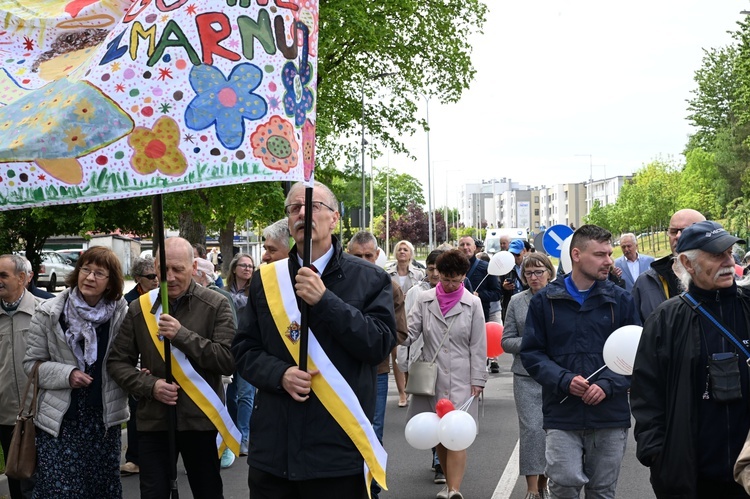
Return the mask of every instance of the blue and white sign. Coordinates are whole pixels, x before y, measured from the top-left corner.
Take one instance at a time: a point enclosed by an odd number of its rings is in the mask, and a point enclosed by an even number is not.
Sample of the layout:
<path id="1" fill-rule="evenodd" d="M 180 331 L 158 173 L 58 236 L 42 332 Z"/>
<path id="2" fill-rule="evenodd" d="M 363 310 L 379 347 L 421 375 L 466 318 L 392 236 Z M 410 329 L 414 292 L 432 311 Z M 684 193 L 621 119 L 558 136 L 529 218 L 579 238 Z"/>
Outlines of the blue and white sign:
<path id="1" fill-rule="evenodd" d="M 566 225 L 559 224 L 551 227 L 545 231 L 543 239 L 543 247 L 548 255 L 556 258 L 560 258 L 562 247 L 564 240 L 573 234 L 573 229 Z"/>

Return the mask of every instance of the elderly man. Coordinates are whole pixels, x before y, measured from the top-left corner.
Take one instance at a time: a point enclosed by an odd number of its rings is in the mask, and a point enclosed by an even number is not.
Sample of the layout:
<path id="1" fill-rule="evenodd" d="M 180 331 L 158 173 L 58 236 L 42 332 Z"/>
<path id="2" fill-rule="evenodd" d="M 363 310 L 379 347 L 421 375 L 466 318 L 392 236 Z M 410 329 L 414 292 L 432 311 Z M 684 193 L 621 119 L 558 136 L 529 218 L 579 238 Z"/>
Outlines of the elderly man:
<path id="1" fill-rule="evenodd" d="M 715 221 L 701 221 L 683 230 L 676 248 L 680 279 L 687 290 L 686 294 L 669 300 L 657 308 L 646 321 L 637 352 L 632 379 L 631 404 L 636 423 L 637 458 L 651 470 L 651 483 L 657 498 L 748 498 L 745 492 L 733 479 L 733 467 L 750 428 L 750 393 L 747 364 L 750 333 L 750 296 L 747 290 L 735 285 L 732 244 L 743 241 L 731 235 Z"/>
<path id="2" fill-rule="evenodd" d="M 388 375 L 390 371 L 389 357 L 386 357 L 377 368 L 377 378 L 375 414 L 372 424 L 379 441 L 382 443 L 388 388 Z M 375 237 L 367 231 L 360 231 L 354 235 L 347 245 L 347 252 L 352 255 L 365 260 L 375 265 L 380 252 Z M 396 320 L 396 326 L 399 344 L 408 337 L 408 331 L 405 312 L 405 299 L 404 294 L 397 282 L 392 279 L 393 293 L 393 302 Z M 372 489 L 372 498 L 377 499 L 381 488 L 373 482 Z M 394 349 L 391 356 L 395 359 Z"/>
<path id="3" fill-rule="evenodd" d="M 459 240 L 459 249 L 466 255 L 470 262 L 470 268 L 466 276 L 482 303 L 485 320 L 486 322 L 490 320 L 490 303 L 501 299 L 501 292 L 500 283 L 497 277 L 488 275 L 487 271 L 488 267 L 488 263 L 480 259 L 477 259 L 475 255 L 476 249 L 474 237 L 468 236 L 462 236 Z M 477 289 L 481 282 L 481 287 Z"/>
<path id="4" fill-rule="evenodd" d="M 182 457 L 194 498 L 223 498 L 223 486 L 217 449 L 217 429 L 227 439 L 227 427 L 221 424 L 224 395 L 222 376 L 234 373 L 234 362 L 230 349 L 235 330 L 230 303 L 224 296 L 197 285 L 192 278 L 195 267 L 193 249 L 188 241 L 182 238 L 170 238 L 165 241 L 166 277 L 169 313 L 162 313 L 160 292 L 157 288 L 132 303 L 111 351 L 107 367 L 111 375 L 121 387 L 139 399 L 137 415 L 140 465 L 140 490 L 142 498 L 166 498 L 169 493 L 169 471 L 167 422 L 169 418 L 168 406 L 176 406 L 176 450 Z M 165 379 L 165 364 L 162 354 L 162 337 L 170 340 L 174 355 L 171 362 L 180 364 L 180 370 L 173 369 L 177 382 L 168 383 Z M 215 400 L 217 404 L 200 404 L 189 395 L 198 391 Z M 180 378 L 180 371 L 189 373 L 190 378 Z M 135 370 L 140 356 L 142 370 Z M 155 269 L 158 274 L 160 264 L 157 256 Z"/>
<path id="5" fill-rule="evenodd" d="M 270 263 L 287 258 L 289 250 L 289 244 L 290 236 L 287 219 L 283 218 L 265 228 L 262 233 L 263 237 L 263 244 L 264 252 L 261 260 L 265 263 Z"/>
<path id="6" fill-rule="evenodd" d="M 32 317 L 40 300 L 34 297 L 31 293 L 26 291 L 27 274 L 26 259 L 20 255 L 7 254 L 0 256 L 0 381 L 0 434 L 0 442 L 2 446 L 3 455 L 7 457 L 13 432 L 27 380 L 22 364 L 26 349 L 26 338 Z M 33 490 L 33 481 L 8 479 L 8 486 L 12 499 L 30 498 Z"/>
<path id="7" fill-rule="evenodd" d="M 502 235 L 500 238 L 500 250 L 503 251 L 508 251 L 510 246 L 511 240 L 510 236 L 506 234 L 507 235 Z"/>
<path id="8" fill-rule="evenodd" d="M 696 210 L 688 209 L 683 209 L 674 213 L 670 220 L 668 231 L 669 242 L 672 253 L 651 263 L 651 268 L 639 276 L 634 285 L 631 292 L 639 312 L 642 322 L 664 301 L 679 294 L 682 290 L 673 267 L 677 244 L 683 230 L 694 223 L 705 220 L 704 216 Z"/>
<path id="9" fill-rule="evenodd" d="M 384 452 L 371 426 L 375 408 L 377 367 L 396 345 L 396 334 L 391 279 L 382 269 L 344 252 L 333 232 L 339 222 L 338 203 L 332 191 L 317 181 L 313 191 L 312 216 L 311 267 L 302 267 L 305 221 L 305 184 L 297 183 L 288 192 L 285 209 L 294 243 L 288 259 L 262 266 L 251 281 L 248 302 L 240 321 L 240 328 L 232 347 L 240 374 L 259 389 L 258 403 L 253 415 L 253 430 L 250 435 L 248 482 L 253 499 L 328 497 L 333 496 L 360 499 L 366 497 L 369 480 L 364 464 L 378 482 L 384 484 Z M 298 367 L 300 306 L 303 301 L 309 308 L 310 345 L 308 350 L 311 367 L 305 372 Z"/>
<path id="10" fill-rule="evenodd" d="M 547 433 L 546 442 L 547 474 L 553 498 L 579 498 L 581 488 L 586 488 L 586 497 L 614 498 L 621 462 L 624 455 L 630 419 L 628 397 L 629 379 L 608 369 L 597 372 L 604 364 L 603 347 L 611 333 L 622 326 L 640 323 L 631 295 L 607 279 L 612 262 L 611 234 L 603 228 L 593 225 L 584 225 L 573 233 L 570 248 L 572 273 L 558 278 L 533 296 L 530 303 L 521 348 L 521 360 L 528 373 L 543 387 L 543 426 Z"/>
<path id="11" fill-rule="evenodd" d="M 638 242 L 636 236 L 632 233 L 626 233 L 621 235 L 620 240 L 620 245 L 623 255 L 615 260 L 615 267 L 621 270 L 620 277 L 624 280 L 626 291 L 631 292 L 638 277 L 649 269 L 651 264 L 655 259 L 651 256 L 638 254 Z"/>

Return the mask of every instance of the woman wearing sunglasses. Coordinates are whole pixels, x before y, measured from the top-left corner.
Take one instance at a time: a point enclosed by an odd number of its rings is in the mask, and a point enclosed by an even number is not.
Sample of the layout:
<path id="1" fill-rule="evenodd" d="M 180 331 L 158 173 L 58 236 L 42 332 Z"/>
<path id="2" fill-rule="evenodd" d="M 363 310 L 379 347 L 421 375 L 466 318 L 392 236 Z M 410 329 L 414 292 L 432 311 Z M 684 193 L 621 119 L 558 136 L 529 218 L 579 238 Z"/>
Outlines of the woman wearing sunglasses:
<path id="1" fill-rule="evenodd" d="M 537 252 L 528 255 L 523 261 L 521 271 L 521 281 L 530 288 L 512 296 L 508 306 L 501 343 L 505 352 L 513 353 L 514 359 L 511 369 L 514 375 L 513 380 L 514 397 L 518 414 L 520 435 L 519 442 L 519 472 L 526 477 L 527 493 L 524 499 L 545 499 L 550 497 L 547 487 L 547 479 L 544 474 L 546 465 L 545 454 L 545 433 L 542 427 L 542 387 L 528 375 L 521 362 L 520 353 L 528 308 L 533 295 L 548 284 L 555 276 L 554 267 L 547 256 Z"/>
<path id="2" fill-rule="evenodd" d="M 132 275 L 136 286 L 123 296 L 129 304 L 143 294 L 155 289 L 159 284 L 158 276 L 155 271 L 154 260 L 148 257 L 144 258 L 138 257 L 135 261 L 131 270 Z"/>

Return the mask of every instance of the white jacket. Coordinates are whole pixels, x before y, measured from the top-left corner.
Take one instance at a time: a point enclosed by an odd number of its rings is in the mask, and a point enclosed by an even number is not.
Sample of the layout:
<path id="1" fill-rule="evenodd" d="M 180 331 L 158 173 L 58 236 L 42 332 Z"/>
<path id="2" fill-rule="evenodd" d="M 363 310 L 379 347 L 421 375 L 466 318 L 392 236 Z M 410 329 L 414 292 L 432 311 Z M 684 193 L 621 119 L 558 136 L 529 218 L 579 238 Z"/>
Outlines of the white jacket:
<path id="1" fill-rule="evenodd" d="M 57 296 L 41 304 L 32 319 L 27 342 L 26 355 L 23 362 L 26 373 L 30 375 L 36 360 L 43 361 L 39 368 L 39 397 L 35 425 L 55 437 L 58 436 L 63 418 L 71 403 L 71 389 L 69 379 L 71 372 L 77 368 L 77 361 L 66 341 L 65 336 L 59 321 L 71 289 L 66 289 Z M 107 361 L 113 342 L 127 313 L 127 304 L 124 298 L 118 302 L 110 324 L 110 332 L 106 355 L 102 362 L 102 382 L 103 418 L 105 427 L 121 424 L 129 419 L 129 412 L 127 394 L 111 378 L 106 368 Z"/>

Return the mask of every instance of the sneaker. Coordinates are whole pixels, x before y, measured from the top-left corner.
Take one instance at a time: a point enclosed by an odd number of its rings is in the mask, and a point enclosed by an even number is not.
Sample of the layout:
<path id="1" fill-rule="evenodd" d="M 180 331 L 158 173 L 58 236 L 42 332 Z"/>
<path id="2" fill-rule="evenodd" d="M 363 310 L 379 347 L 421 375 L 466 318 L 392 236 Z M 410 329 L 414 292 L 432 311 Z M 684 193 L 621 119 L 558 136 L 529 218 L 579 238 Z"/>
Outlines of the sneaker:
<path id="1" fill-rule="evenodd" d="M 552 497 L 550 493 L 550 491 L 548 487 L 546 487 L 542 489 L 539 489 L 539 498 L 542 499 L 549 499 Z"/>
<path id="2" fill-rule="evenodd" d="M 493 373 L 499 373 L 500 371 L 499 365 L 498 362 L 494 361 L 491 361 L 490 366 L 490 372 Z"/>
<path id="3" fill-rule="evenodd" d="M 122 477 L 134 475 L 139 473 L 139 466 L 134 463 L 130 462 L 126 462 L 126 463 L 120 466 L 120 472 Z"/>
<path id="4" fill-rule="evenodd" d="M 449 493 L 448 488 L 446 485 L 442 490 L 437 493 L 436 499 L 448 499 L 449 496 L 448 495 Z"/>
<path id="5" fill-rule="evenodd" d="M 435 465 L 435 470 L 434 483 L 437 484 L 445 484 L 446 482 L 446 478 L 443 472 L 442 468 L 440 464 Z"/>
<path id="6" fill-rule="evenodd" d="M 243 457 L 248 455 L 248 442 L 246 441 L 242 441 L 240 445 L 240 452 L 238 456 Z"/>
<path id="7" fill-rule="evenodd" d="M 525 497 L 524 499 L 540 499 L 540 495 L 532 492 L 528 492 Z"/>
<path id="8" fill-rule="evenodd" d="M 451 490 L 448 494 L 448 499 L 463 499 L 463 496 L 459 491 L 455 490 Z"/>
<path id="9" fill-rule="evenodd" d="M 221 468 L 224 469 L 229 468 L 235 462 L 235 456 L 230 449 L 225 449 L 221 457 L 220 464 Z"/>

